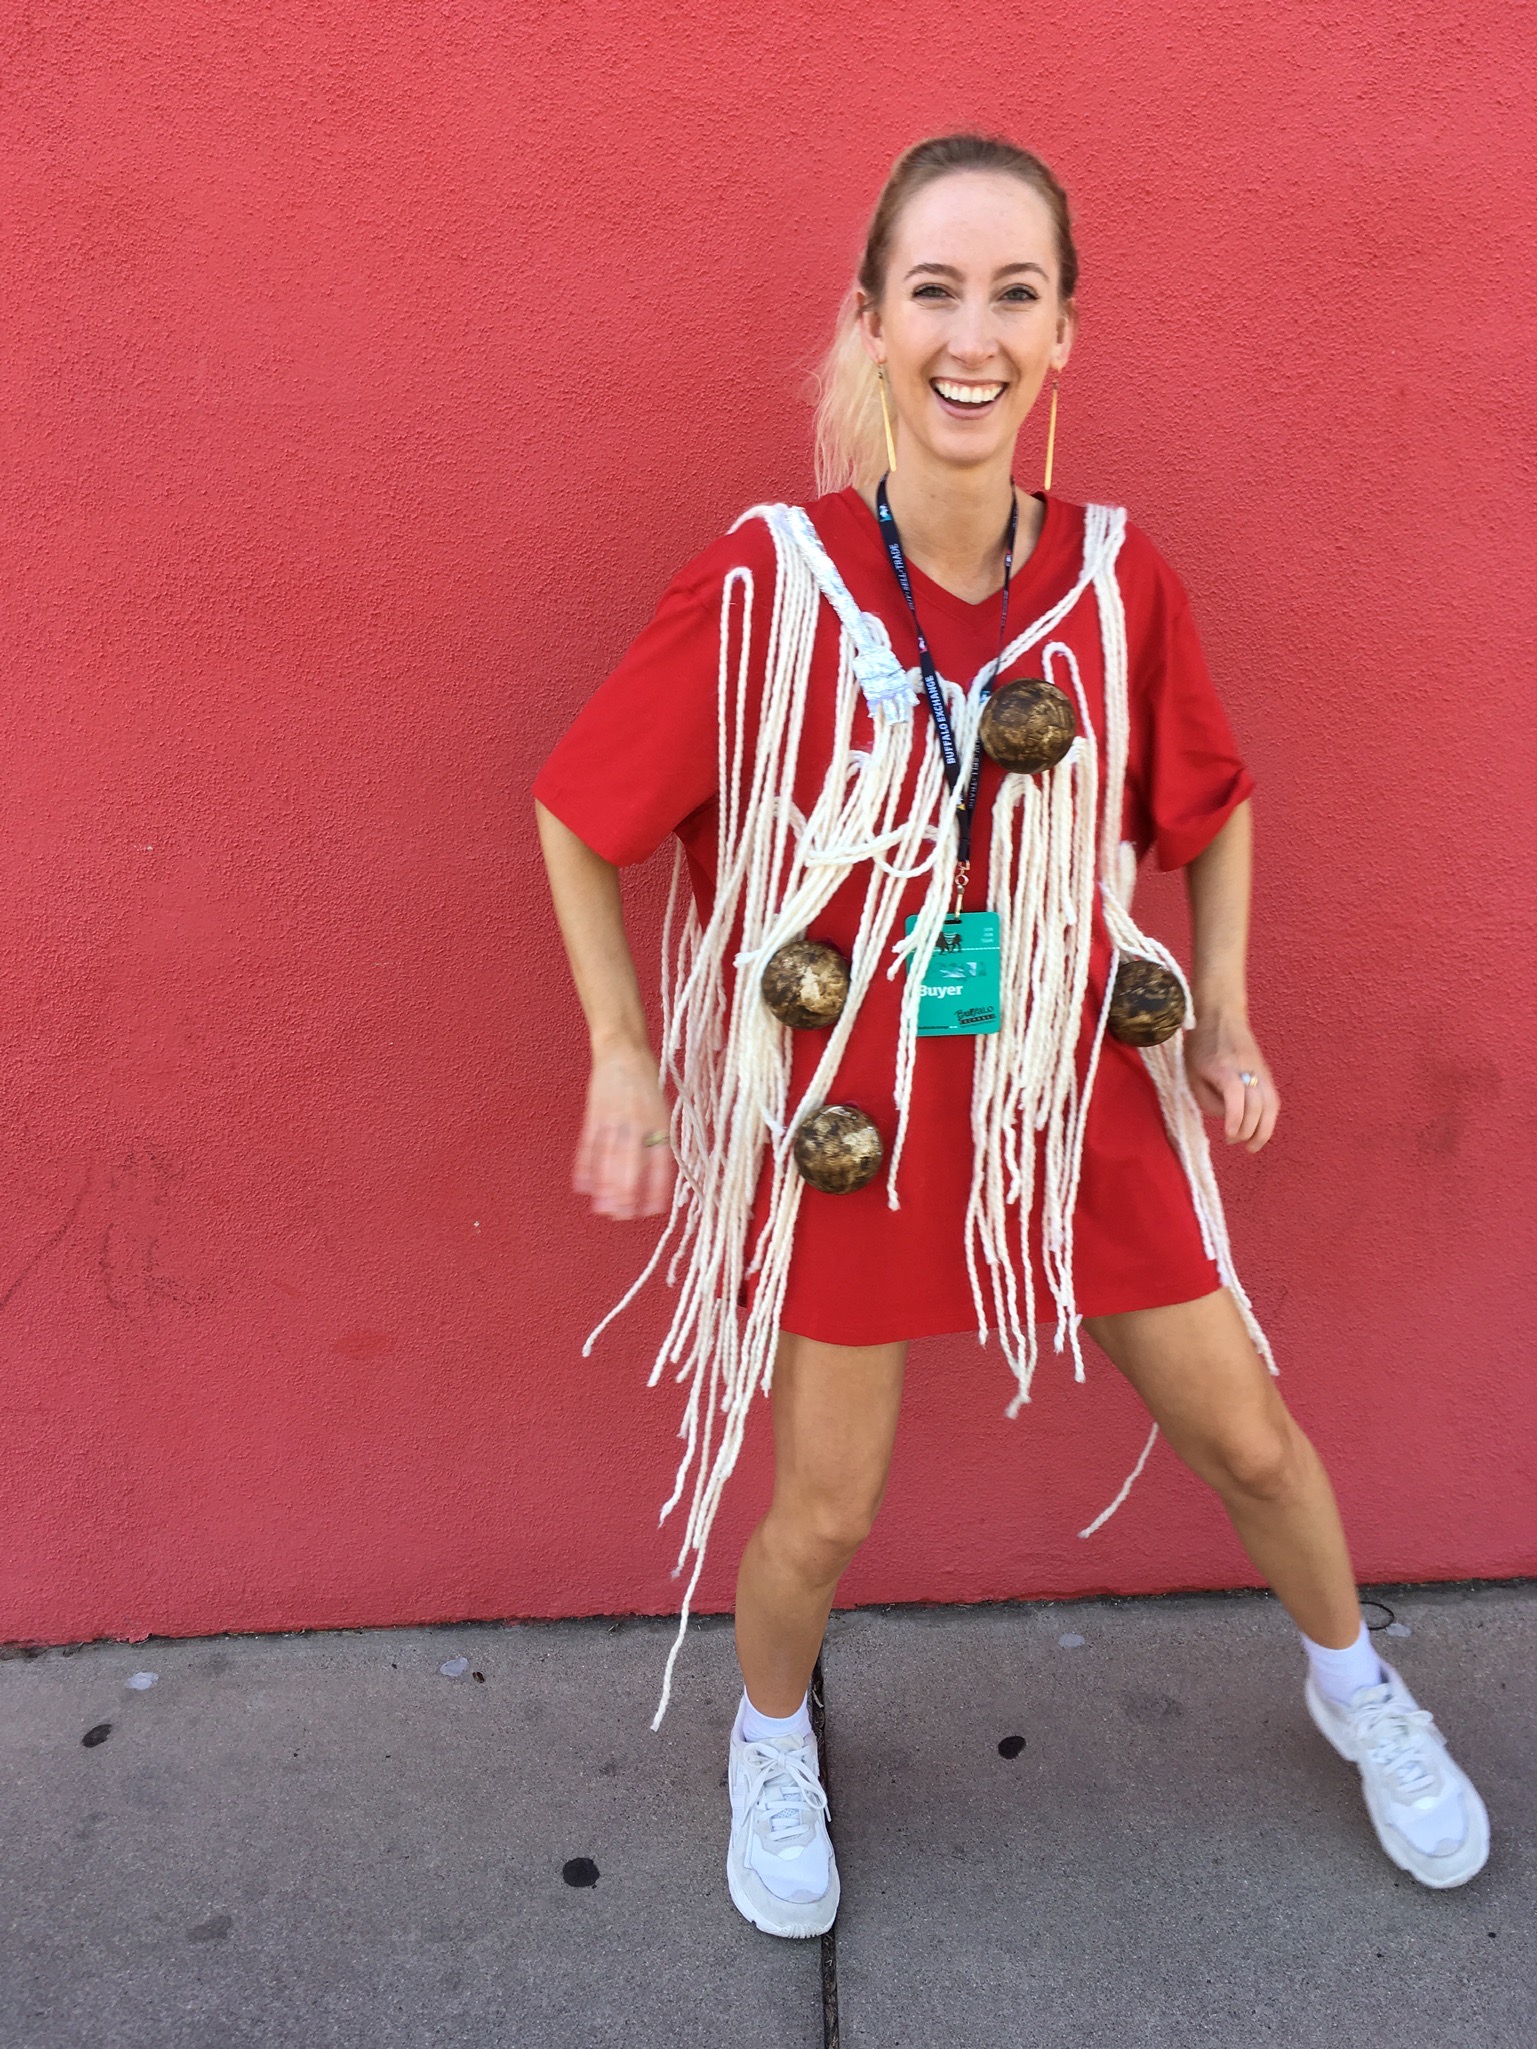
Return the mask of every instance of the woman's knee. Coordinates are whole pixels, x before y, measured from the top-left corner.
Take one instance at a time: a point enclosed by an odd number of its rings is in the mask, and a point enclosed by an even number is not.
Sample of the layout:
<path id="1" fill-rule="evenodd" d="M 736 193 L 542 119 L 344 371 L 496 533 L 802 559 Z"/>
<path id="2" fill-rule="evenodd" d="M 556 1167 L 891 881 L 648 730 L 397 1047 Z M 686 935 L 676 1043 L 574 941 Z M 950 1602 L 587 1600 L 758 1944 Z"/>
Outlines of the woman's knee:
<path id="1" fill-rule="evenodd" d="M 775 1551 L 808 1583 L 821 1585 L 837 1578 L 853 1559 L 871 1531 L 879 1505 L 880 1495 L 853 1492 L 833 1498 L 775 1503 L 764 1530 Z"/>
<path id="2" fill-rule="evenodd" d="M 1211 1434 L 1191 1462 L 1220 1494 L 1263 1504 L 1279 1503 L 1291 1497 L 1304 1482 L 1307 1443 L 1284 1411 L 1279 1414 L 1245 1421 Z"/>

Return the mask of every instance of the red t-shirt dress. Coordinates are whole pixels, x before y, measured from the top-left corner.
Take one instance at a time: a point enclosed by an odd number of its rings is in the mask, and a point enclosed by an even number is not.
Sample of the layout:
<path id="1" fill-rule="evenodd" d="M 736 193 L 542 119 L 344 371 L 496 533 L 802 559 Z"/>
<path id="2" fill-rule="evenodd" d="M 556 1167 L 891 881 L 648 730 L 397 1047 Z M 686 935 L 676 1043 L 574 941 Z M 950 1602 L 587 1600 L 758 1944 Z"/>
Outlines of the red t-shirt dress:
<path id="1" fill-rule="evenodd" d="M 717 700 L 722 582 L 739 565 L 754 575 L 749 694 L 760 687 L 776 567 L 772 538 L 762 520 L 749 520 L 687 564 L 665 591 L 654 617 L 572 723 L 535 780 L 537 799 L 595 851 L 618 866 L 644 860 L 673 832 L 682 841 L 702 918 L 710 911 L 717 860 Z M 973 1163 L 970 1118 L 974 1039 L 920 1039 L 895 1210 L 889 1207 L 884 1173 L 859 1192 L 831 1195 L 805 1187 L 798 1217 L 781 1327 L 822 1342 L 859 1345 L 976 1329 L 963 1230 Z M 1168 870 L 1198 855 L 1253 788 L 1206 668 L 1182 584 L 1145 535 L 1129 523 L 1117 567 L 1128 622 L 1130 742 L 1123 835 Z M 1106 1037 L 1091 1098 L 1073 1235 L 1077 1308 L 1088 1317 L 1191 1300 L 1221 1285 L 1203 1249 L 1183 1170 L 1167 1138 L 1152 1081 L 1137 1050 Z M 852 487 L 806 508 L 858 605 L 882 617 L 899 660 L 916 667 L 916 638 L 870 508 Z M 827 1101 L 855 1103 L 875 1119 L 889 1153 L 897 1124 L 892 1092 L 900 984 L 878 975 L 863 1003 Z M 967 684 L 998 651 L 1001 593 L 973 605 L 911 567 L 915 599 L 935 661 L 944 677 Z M 1072 590 L 1083 560 L 1084 508 L 1049 494 L 1038 544 L 1012 579 L 1010 637 Z M 809 809 L 829 761 L 837 678 L 838 622 L 824 604 L 810 673 L 796 802 Z M 1097 606 L 1088 590 L 1050 637 L 1073 647 L 1095 730 L 1102 744 L 1104 695 Z M 965 909 L 986 909 L 991 810 L 1003 771 L 984 758 Z M 851 950 L 869 868 L 854 869 L 810 934 Z M 1079 1051 L 1082 1071 L 1103 994 L 1111 948 L 1097 929 Z M 821 1034 L 792 1032 L 792 1102 L 811 1078 Z M 1039 674 L 1039 646 L 1003 678 Z M 922 903 L 918 880 L 893 929 Z M 937 746 L 925 702 L 913 711 Z"/>

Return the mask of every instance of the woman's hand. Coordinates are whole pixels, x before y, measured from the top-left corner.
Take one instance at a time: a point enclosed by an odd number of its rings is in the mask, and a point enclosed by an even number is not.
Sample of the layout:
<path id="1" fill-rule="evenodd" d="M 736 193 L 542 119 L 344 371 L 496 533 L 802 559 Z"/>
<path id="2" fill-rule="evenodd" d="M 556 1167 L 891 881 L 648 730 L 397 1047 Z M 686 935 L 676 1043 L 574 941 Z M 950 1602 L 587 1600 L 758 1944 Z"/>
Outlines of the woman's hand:
<path id="1" fill-rule="evenodd" d="M 1272 1135 L 1281 1108 L 1278 1092 L 1246 1018 L 1219 1013 L 1203 1017 L 1198 1010 L 1197 1024 L 1185 1038 L 1184 1051 L 1187 1074 L 1197 1103 L 1205 1114 L 1223 1117 L 1225 1138 L 1229 1144 L 1242 1142 L 1251 1153 L 1260 1150 Z"/>
<path id="2" fill-rule="evenodd" d="M 592 1053 L 591 1079 L 573 1173 L 574 1192 L 591 1196 L 594 1214 L 620 1219 L 659 1214 L 669 1206 L 676 1172 L 668 1140 L 669 1116 L 646 1034 L 646 1020 L 624 927 L 617 869 L 538 802 L 535 809 L 557 917 L 588 1026 Z"/>
<path id="3" fill-rule="evenodd" d="M 668 1136 L 669 1116 L 650 1050 L 626 1045 L 595 1053 L 573 1173 L 573 1188 L 578 1195 L 591 1195 L 594 1214 L 621 1220 L 664 1213 L 670 1206 L 676 1171 Z"/>
<path id="4" fill-rule="evenodd" d="M 1225 1138 L 1256 1153 L 1270 1140 L 1280 1111 L 1279 1095 L 1248 1024 L 1245 981 L 1252 847 L 1252 809 L 1247 798 L 1233 810 L 1223 827 L 1186 868 L 1192 923 L 1192 993 L 1197 1023 L 1183 1046 L 1187 1075 L 1199 1107 L 1205 1114 L 1223 1117 Z"/>

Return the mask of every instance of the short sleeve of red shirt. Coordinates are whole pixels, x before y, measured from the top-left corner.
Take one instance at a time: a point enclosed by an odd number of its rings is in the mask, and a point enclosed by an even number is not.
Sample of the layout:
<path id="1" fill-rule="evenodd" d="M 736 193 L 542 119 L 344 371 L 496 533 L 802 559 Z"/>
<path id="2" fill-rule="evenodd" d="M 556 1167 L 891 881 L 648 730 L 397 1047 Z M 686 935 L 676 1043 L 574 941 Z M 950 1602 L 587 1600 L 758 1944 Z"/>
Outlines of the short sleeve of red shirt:
<path id="1" fill-rule="evenodd" d="M 744 561 L 772 575 L 773 553 L 760 565 L 758 536 L 735 534 L 713 544 L 674 577 L 653 615 L 616 667 L 583 706 L 540 770 L 533 787 L 536 798 L 600 856 L 619 867 L 644 860 L 690 817 L 715 803 L 718 779 L 718 686 L 722 587 L 729 568 Z M 760 606 L 772 587 L 756 575 Z"/>
<path id="2" fill-rule="evenodd" d="M 1211 680 L 1182 581 L 1141 530 L 1129 524 L 1118 565 L 1127 614 L 1131 740 L 1125 829 L 1141 854 L 1151 848 L 1161 870 L 1182 867 L 1206 848 L 1235 809 L 1251 794 L 1255 782 L 1240 758 L 1228 720 Z"/>

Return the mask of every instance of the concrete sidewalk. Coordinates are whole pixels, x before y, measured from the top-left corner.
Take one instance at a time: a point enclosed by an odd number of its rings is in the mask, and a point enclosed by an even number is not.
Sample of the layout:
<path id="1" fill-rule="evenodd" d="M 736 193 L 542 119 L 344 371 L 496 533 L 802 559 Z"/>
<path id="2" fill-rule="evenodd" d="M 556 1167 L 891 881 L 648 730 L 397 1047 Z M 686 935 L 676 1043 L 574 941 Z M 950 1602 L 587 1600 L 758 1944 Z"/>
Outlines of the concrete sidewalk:
<path id="1" fill-rule="evenodd" d="M 647 1730 L 669 1627 L 597 1622 L 92 1645 L 0 1663 L 0 2045 L 8 2049 L 420 2049 L 453 2043 L 493 2049 L 815 2049 L 824 2042 L 819 1945 L 774 1943 L 739 1921 L 724 1891 L 724 1735 L 737 1691 L 728 1628 L 700 1624 L 680 1665 L 676 1700 L 660 1738 Z M 1349 1770 L 1306 1722 L 1295 1639 L 1276 1604 L 1260 1596 L 855 1612 L 834 1618 L 825 1659 L 834 1816 L 845 1890 L 837 1944 L 842 2049 L 1184 2049 L 1381 2042 L 1399 2049 L 1526 2049 L 1537 2040 L 1537 1890 L 1532 1863 L 1537 1589 L 1514 1587 L 1389 1595 L 1408 1636 L 1376 1639 L 1439 1718 L 1490 1803 L 1496 1846 L 1487 1872 L 1456 1893 L 1426 1893 L 1381 1857 Z"/>

